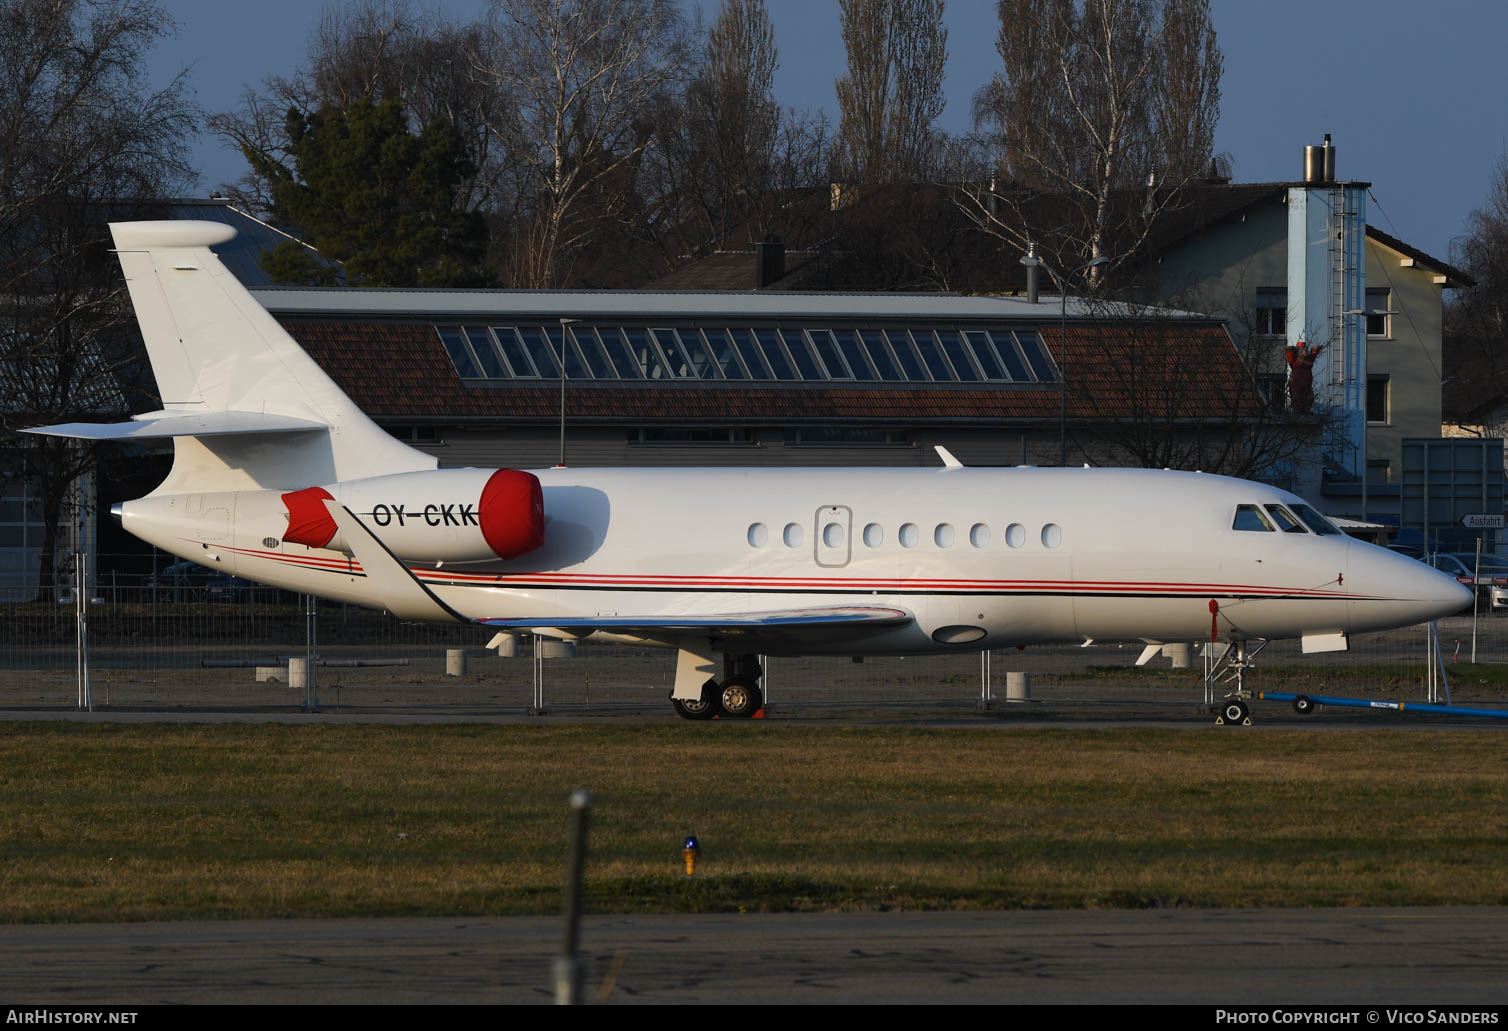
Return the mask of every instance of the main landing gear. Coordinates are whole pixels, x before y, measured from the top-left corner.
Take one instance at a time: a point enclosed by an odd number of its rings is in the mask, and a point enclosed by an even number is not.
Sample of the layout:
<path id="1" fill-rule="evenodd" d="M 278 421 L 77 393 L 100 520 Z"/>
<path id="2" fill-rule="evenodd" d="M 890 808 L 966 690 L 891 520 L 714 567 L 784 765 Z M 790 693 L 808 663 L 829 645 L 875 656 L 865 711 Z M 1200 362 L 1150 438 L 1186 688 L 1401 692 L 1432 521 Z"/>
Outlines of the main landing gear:
<path id="1" fill-rule="evenodd" d="M 755 655 L 724 656 L 724 674 L 722 679 L 711 678 L 703 685 L 701 697 L 695 700 L 672 698 L 672 704 L 678 715 L 691 720 L 706 720 L 720 716 L 726 718 L 751 718 L 763 707 L 764 699 L 758 682 L 762 672 Z"/>

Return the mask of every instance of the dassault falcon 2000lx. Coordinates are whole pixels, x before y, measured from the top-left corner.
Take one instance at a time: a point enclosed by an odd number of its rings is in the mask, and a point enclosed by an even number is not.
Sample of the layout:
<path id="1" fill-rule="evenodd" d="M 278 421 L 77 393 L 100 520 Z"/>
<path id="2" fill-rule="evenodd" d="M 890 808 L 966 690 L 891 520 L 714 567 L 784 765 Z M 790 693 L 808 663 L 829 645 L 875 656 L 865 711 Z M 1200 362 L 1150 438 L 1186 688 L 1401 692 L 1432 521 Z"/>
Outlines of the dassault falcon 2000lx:
<path id="1" fill-rule="evenodd" d="M 567 639 L 595 636 L 679 649 L 672 704 L 686 718 L 749 717 L 762 705 L 757 655 L 900 655 L 1096 639 L 1159 643 L 1218 639 L 1237 649 L 1273 638 L 1302 638 L 1307 650 L 1343 649 L 1349 635 L 1428 621 L 1471 604 L 1471 591 L 1427 565 L 1347 537 L 1295 495 L 1262 484 L 1197 473 L 1125 469 L 963 468 L 947 454 L 937 469 L 439 469 L 435 458 L 404 445 L 373 424 L 226 269 L 209 248 L 235 236 L 222 224 L 172 221 L 115 224 L 112 231 L 164 407 L 120 424 L 67 424 L 33 431 L 95 439 L 173 438 L 176 459 L 166 480 L 146 497 L 113 506 L 125 529 L 171 553 L 241 577 L 422 620 L 450 620 Z"/>

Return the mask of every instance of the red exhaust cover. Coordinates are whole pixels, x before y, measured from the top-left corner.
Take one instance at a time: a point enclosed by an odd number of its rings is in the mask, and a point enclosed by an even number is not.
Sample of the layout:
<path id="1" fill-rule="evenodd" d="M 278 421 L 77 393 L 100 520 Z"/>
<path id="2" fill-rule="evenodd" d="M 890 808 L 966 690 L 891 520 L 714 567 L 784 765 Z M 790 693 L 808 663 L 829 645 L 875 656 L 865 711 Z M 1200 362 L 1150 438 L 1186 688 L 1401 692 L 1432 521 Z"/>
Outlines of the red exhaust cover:
<path id="1" fill-rule="evenodd" d="M 282 538 L 285 542 L 322 548 L 329 543 L 337 531 L 337 525 L 322 501 L 333 499 L 332 495 L 322 487 L 311 487 L 281 495 L 289 514 L 289 525 Z"/>
<path id="2" fill-rule="evenodd" d="M 493 552 L 502 558 L 510 559 L 537 549 L 544 542 L 544 520 L 542 490 L 539 480 L 530 473 L 513 470 L 498 470 L 489 478 L 482 491 L 478 507 L 480 527 L 484 539 Z"/>

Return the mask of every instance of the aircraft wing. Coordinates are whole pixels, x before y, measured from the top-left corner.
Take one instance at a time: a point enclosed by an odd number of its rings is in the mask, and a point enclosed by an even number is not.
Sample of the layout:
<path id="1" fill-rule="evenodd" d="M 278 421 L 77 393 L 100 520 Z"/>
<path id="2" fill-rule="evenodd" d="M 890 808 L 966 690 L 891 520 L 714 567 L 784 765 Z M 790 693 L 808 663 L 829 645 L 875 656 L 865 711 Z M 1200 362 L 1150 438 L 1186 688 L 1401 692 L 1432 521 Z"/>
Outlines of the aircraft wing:
<path id="1" fill-rule="evenodd" d="M 701 635 L 740 640 L 752 647 L 762 642 L 773 644 L 812 639 L 833 640 L 848 637 L 859 639 L 878 631 L 906 625 L 913 621 L 913 615 L 901 609 L 882 607 L 834 606 L 741 613 L 725 613 L 525 619 L 483 618 L 475 622 L 504 631 L 525 630 L 556 630 L 567 636 L 581 636 L 596 631 L 653 639 L 672 640 L 686 636 Z"/>

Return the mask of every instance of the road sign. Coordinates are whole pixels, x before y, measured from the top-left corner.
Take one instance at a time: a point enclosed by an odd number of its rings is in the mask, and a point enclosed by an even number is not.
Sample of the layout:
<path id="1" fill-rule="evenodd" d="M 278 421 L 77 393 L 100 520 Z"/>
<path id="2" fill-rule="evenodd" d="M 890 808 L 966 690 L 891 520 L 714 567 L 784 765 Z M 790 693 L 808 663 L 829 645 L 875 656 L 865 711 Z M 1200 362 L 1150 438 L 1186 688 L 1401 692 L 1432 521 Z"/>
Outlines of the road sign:
<path id="1" fill-rule="evenodd" d="M 1503 529 L 1505 525 L 1505 518 L 1503 514 L 1480 513 L 1465 515 L 1462 519 L 1462 525 L 1467 528 L 1484 529 Z"/>

